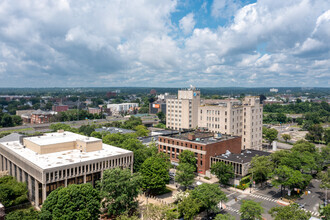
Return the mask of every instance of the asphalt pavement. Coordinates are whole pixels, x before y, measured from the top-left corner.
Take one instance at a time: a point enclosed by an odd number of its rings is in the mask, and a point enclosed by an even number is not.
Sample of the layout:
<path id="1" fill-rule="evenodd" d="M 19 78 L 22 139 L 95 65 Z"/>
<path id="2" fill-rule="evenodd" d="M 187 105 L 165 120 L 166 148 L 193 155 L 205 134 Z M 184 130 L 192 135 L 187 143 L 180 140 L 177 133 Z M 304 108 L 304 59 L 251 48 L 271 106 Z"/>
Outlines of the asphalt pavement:
<path id="1" fill-rule="evenodd" d="M 246 189 L 245 191 L 241 191 L 236 189 L 230 188 L 222 188 L 222 191 L 227 195 L 228 201 L 222 204 L 223 209 L 222 212 L 232 214 L 236 219 L 240 219 L 240 208 L 243 200 L 252 200 L 260 203 L 264 210 L 262 215 L 264 219 L 273 219 L 268 212 L 271 208 L 281 206 L 285 203 L 281 200 L 281 193 L 280 188 L 269 186 L 264 186 L 256 189 L 252 189 L 252 193 L 250 193 L 250 189 Z M 295 201 L 300 204 L 304 204 L 303 210 L 311 212 L 312 216 L 318 216 L 318 210 L 319 204 L 324 201 L 324 190 L 319 188 L 320 182 L 317 180 L 312 180 L 307 190 L 311 193 L 303 196 Z M 287 192 L 284 190 L 283 194 Z"/>

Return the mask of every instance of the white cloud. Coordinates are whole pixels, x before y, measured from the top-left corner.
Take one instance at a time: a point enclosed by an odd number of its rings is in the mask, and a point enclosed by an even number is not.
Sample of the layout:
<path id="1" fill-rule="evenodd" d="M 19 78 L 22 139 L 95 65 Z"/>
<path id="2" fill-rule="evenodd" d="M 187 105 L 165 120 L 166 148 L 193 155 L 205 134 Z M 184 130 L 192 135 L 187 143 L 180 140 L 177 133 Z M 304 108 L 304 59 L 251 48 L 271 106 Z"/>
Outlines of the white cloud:
<path id="1" fill-rule="evenodd" d="M 186 35 L 191 33 L 194 28 L 194 27 L 196 23 L 194 19 L 194 14 L 192 13 L 190 13 L 188 14 L 179 21 L 179 25 L 181 29 L 182 29 L 184 34 L 186 34 Z"/>
<path id="2" fill-rule="evenodd" d="M 190 83 L 200 86 L 245 86 L 247 82 L 252 86 L 300 85 L 299 82 L 307 81 L 316 85 L 327 86 L 330 55 L 330 9 L 330 3 L 326 0 L 311 1 L 307 0 L 260 0 L 253 4 L 244 5 L 234 0 L 214 0 L 210 6 L 211 21 L 199 15 L 207 12 L 207 1 L 201 2 L 196 10 L 187 7 L 186 11 L 179 11 L 177 1 L 173 0 L 156 1 L 152 0 L 143 0 L 131 1 L 127 0 L 101 1 L 71 0 L 50 1 L 27 0 L 23 1 L 3 0 L 0 4 L 0 86 L 16 86 L 21 82 L 20 86 L 116 86 L 185 86 Z M 213 25 L 225 18 L 226 25 Z M 184 18 L 174 18 L 177 12 L 184 14 Z"/>
<path id="3" fill-rule="evenodd" d="M 240 3 L 235 0 L 213 0 L 213 3 L 211 7 L 211 15 L 217 18 L 222 17 L 220 18 L 225 18 L 233 16 L 235 13 L 240 7 Z"/>

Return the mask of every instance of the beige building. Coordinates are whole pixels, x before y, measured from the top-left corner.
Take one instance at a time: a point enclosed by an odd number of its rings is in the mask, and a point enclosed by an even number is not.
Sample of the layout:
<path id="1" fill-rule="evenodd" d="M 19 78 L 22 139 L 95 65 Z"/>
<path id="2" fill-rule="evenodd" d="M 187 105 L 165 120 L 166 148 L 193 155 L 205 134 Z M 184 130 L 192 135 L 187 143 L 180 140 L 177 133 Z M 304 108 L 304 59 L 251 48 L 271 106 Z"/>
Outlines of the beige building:
<path id="1" fill-rule="evenodd" d="M 83 136 L 75 133 L 59 131 L 55 133 L 47 133 L 42 136 L 26 137 L 15 137 L 14 140 L 4 139 L 0 140 L 0 171 L 4 171 L 9 172 L 9 175 L 13 176 L 20 182 L 26 182 L 28 187 L 29 195 L 29 199 L 37 206 L 41 205 L 52 191 L 61 186 L 66 186 L 70 184 L 90 183 L 94 186 L 96 181 L 102 177 L 104 170 L 119 167 L 133 168 L 133 152 L 102 143 L 102 140 L 96 138 Z"/>
<path id="2" fill-rule="evenodd" d="M 198 127 L 198 108 L 200 105 L 200 91 L 195 88 L 191 86 L 189 89 L 183 90 L 178 90 L 178 99 L 166 99 L 166 127 L 177 130 L 192 129 Z"/>
<path id="3" fill-rule="evenodd" d="M 210 131 L 216 133 L 221 133 L 242 136 L 242 149 L 253 149 L 260 150 L 262 146 L 262 129 L 263 107 L 261 103 L 260 105 L 259 97 L 248 96 L 244 98 L 243 102 L 236 100 L 232 99 L 228 100 L 213 100 L 208 102 L 205 99 L 203 106 L 200 106 L 198 112 L 198 127 L 205 128 Z"/>

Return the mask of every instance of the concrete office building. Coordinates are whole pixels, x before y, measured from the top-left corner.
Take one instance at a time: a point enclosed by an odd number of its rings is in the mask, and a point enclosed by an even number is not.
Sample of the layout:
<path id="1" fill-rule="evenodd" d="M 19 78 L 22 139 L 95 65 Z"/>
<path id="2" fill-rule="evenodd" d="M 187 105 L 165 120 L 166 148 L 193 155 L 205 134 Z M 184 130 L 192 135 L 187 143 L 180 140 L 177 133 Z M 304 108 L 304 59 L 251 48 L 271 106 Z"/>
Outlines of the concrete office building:
<path id="1" fill-rule="evenodd" d="M 182 151 L 187 150 L 194 152 L 197 160 L 197 169 L 199 173 L 209 175 L 207 172 L 210 168 L 210 157 L 223 154 L 229 151 L 237 154 L 241 153 L 241 137 L 234 136 L 228 135 L 222 135 L 214 134 L 210 132 L 196 132 L 192 133 L 182 133 L 165 136 L 158 136 L 158 151 L 163 152 L 168 154 L 172 163 L 176 166 L 179 161 L 179 155 Z"/>
<path id="2" fill-rule="evenodd" d="M 242 136 L 242 149 L 253 149 L 260 150 L 262 147 L 262 130 L 263 108 L 262 104 L 260 104 L 259 97 L 247 96 L 242 102 L 238 100 L 212 100 L 212 103 L 205 102 L 204 105 L 199 107 L 198 116 L 198 127 L 205 128 L 209 131 L 216 133 L 230 134 L 233 135 Z"/>
<path id="3" fill-rule="evenodd" d="M 108 103 L 107 108 L 110 109 L 113 114 L 117 114 L 121 112 L 127 112 L 131 110 L 135 110 L 133 109 L 138 108 L 139 104 L 137 103 L 122 103 L 120 104 L 109 104 Z"/>
<path id="4" fill-rule="evenodd" d="M 37 206 L 41 205 L 52 191 L 61 186 L 66 186 L 70 184 L 90 183 L 95 185 L 95 181 L 99 180 L 102 176 L 104 170 L 119 167 L 133 168 L 133 152 L 102 143 L 102 140 L 96 138 L 83 136 L 75 133 L 59 131 L 54 133 L 47 133 L 42 136 L 26 137 L 16 137 L 16 140 L 12 140 L 4 139 L 0 140 L 0 171 L 8 171 L 10 175 L 15 177 L 20 182 L 26 182 L 28 187 L 29 199 Z"/>
<path id="5" fill-rule="evenodd" d="M 248 149 L 250 150 L 242 150 L 241 154 L 233 153 L 229 151 L 224 154 L 213 156 L 209 159 L 211 159 L 210 163 L 212 164 L 218 162 L 224 162 L 225 164 L 229 164 L 233 166 L 234 168 L 234 174 L 238 175 L 238 180 L 245 176 L 249 173 L 250 164 L 253 157 L 258 156 L 268 156 L 272 153 L 268 152 L 256 150 L 254 150 Z"/>
<path id="6" fill-rule="evenodd" d="M 166 99 L 166 127 L 173 129 L 178 130 L 192 129 L 198 127 L 198 108 L 200 105 L 200 91 L 195 88 L 192 85 L 189 89 L 183 90 L 178 90 L 178 99 Z"/>

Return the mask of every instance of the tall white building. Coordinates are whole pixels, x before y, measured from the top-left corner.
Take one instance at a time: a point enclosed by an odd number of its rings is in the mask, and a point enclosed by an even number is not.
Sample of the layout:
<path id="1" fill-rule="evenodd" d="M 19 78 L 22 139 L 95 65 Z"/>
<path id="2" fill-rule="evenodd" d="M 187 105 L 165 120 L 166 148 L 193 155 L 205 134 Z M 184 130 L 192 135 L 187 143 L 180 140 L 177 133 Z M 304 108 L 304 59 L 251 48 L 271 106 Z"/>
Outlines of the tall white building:
<path id="1" fill-rule="evenodd" d="M 218 100 L 218 103 L 214 99 L 212 104 L 205 104 L 199 107 L 198 118 L 198 126 L 205 128 L 215 133 L 221 133 L 242 136 L 242 149 L 255 149 L 259 150 L 262 146 L 262 130 L 263 108 L 260 102 L 259 97 L 247 96 L 242 102 L 238 100 Z"/>
<path id="2" fill-rule="evenodd" d="M 195 88 L 191 86 L 189 89 L 183 90 L 178 90 L 178 99 L 166 99 L 166 126 L 171 129 L 180 130 L 196 128 L 198 125 L 198 121 L 197 116 L 198 112 L 198 108 L 200 105 L 200 91 Z"/>
<path id="3" fill-rule="evenodd" d="M 234 99 L 222 100 L 205 100 L 201 106 L 200 91 L 192 87 L 192 88 L 185 90 L 178 90 L 178 99 L 168 99 L 166 102 L 167 106 L 166 121 L 166 127 L 177 130 L 189 129 L 193 129 L 197 127 L 205 128 L 210 132 L 228 134 L 238 136 L 242 136 L 242 149 L 254 149 L 259 150 L 262 146 L 262 131 L 263 107 L 260 103 L 259 97 L 249 96 L 245 97 L 243 101 Z"/>

